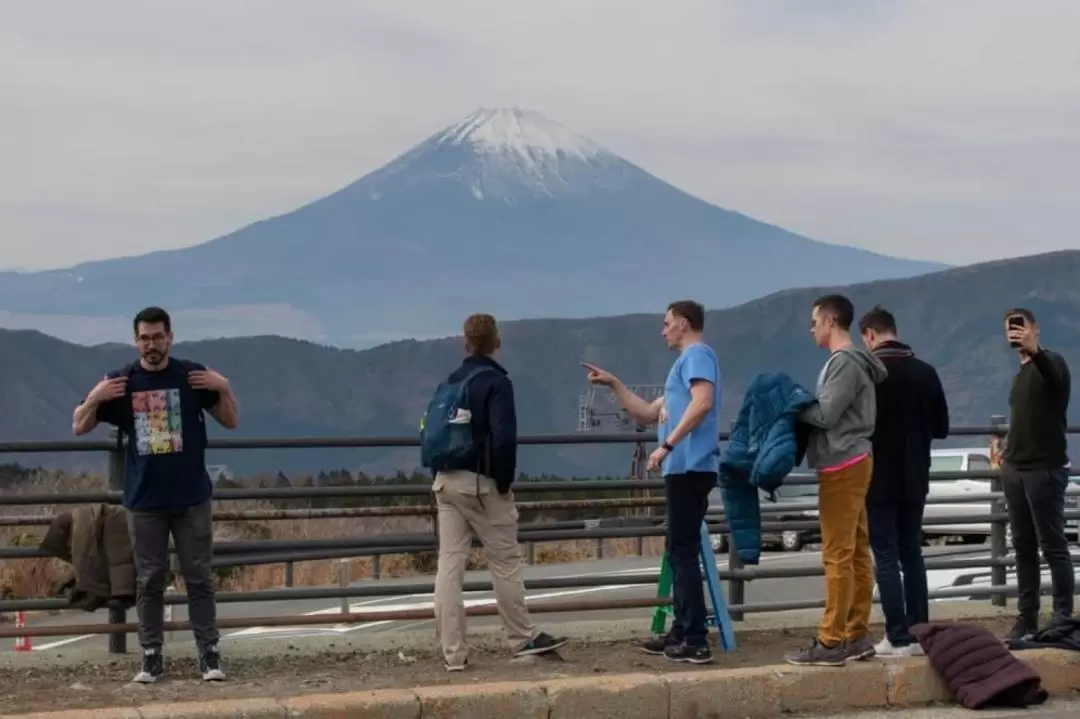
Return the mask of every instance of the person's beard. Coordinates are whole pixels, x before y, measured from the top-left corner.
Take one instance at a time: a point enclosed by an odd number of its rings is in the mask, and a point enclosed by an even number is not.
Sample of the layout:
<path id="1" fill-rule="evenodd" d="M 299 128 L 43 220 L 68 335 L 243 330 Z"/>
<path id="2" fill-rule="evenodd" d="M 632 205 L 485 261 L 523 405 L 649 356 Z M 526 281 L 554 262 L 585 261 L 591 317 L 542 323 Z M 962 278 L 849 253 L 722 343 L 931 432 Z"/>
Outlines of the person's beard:
<path id="1" fill-rule="evenodd" d="M 141 354 L 146 363 L 152 366 L 159 366 L 164 360 L 166 356 L 166 350 L 152 349 L 148 349 Z"/>

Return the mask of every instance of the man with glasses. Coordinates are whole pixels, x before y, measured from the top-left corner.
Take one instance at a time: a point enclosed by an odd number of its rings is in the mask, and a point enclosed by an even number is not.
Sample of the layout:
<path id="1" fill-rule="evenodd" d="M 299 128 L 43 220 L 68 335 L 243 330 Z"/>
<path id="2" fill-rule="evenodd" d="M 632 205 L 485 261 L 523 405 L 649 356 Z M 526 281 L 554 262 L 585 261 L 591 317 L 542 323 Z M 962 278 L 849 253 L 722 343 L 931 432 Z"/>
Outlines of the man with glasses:
<path id="1" fill-rule="evenodd" d="M 133 322 L 139 359 L 102 379 L 73 412 L 73 430 L 76 435 L 88 434 L 102 421 L 116 427 L 127 436 L 123 498 L 136 565 L 139 638 L 144 654 L 135 682 L 154 683 L 163 673 L 164 593 L 169 567 L 169 537 L 173 538 L 189 602 L 189 612 L 199 656 L 200 671 L 204 681 L 224 680 L 217 644 L 216 605 L 211 565 L 213 532 L 211 507 L 212 485 L 204 462 L 207 439 L 204 412 L 208 412 L 220 425 L 233 430 L 238 424 L 238 407 L 228 379 L 200 364 L 170 357 L 173 337 L 169 313 L 153 306 L 139 312 Z"/>

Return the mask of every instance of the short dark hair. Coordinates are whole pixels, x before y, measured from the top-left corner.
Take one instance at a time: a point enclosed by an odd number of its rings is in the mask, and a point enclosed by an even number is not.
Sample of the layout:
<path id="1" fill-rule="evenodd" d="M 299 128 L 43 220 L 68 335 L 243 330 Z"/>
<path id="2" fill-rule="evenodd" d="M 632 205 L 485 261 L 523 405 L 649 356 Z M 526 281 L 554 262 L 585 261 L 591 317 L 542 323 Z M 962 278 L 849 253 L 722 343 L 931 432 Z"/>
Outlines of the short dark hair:
<path id="1" fill-rule="evenodd" d="M 693 300 L 680 300 L 670 303 L 667 309 L 674 316 L 686 319 L 692 331 L 699 332 L 703 331 L 705 319 L 705 311 L 703 305 Z"/>
<path id="2" fill-rule="evenodd" d="M 861 335 L 871 330 L 880 333 L 897 334 L 897 327 L 894 315 L 879 305 L 875 305 L 873 308 L 862 316 L 859 321 L 859 330 Z"/>
<path id="3" fill-rule="evenodd" d="M 818 298 L 815 302 L 813 306 L 821 311 L 827 312 L 833 316 L 837 325 L 842 330 L 849 331 L 854 319 L 854 308 L 852 302 L 845 296 L 838 294 L 829 294 Z"/>
<path id="4" fill-rule="evenodd" d="M 171 319 L 168 313 L 163 309 L 159 307 L 147 307 L 137 313 L 133 322 L 134 333 L 138 334 L 138 328 L 140 323 L 155 324 L 162 324 L 167 332 L 171 332 Z"/>
<path id="5" fill-rule="evenodd" d="M 491 314 L 477 313 L 467 318 L 464 324 L 464 334 L 467 352 L 472 355 L 479 356 L 489 356 L 498 348 L 499 340 L 499 333 L 495 318 Z"/>
<path id="6" fill-rule="evenodd" d="M 1006 321 L 1013 316 L 1020 316 L 1024 318 L 1027 324 L 1036 324 L 1036 319 L 1033 313 L 1028 309 L 1021 307 L 1013 308 L 1006 312 L 1004 318 Z"/>

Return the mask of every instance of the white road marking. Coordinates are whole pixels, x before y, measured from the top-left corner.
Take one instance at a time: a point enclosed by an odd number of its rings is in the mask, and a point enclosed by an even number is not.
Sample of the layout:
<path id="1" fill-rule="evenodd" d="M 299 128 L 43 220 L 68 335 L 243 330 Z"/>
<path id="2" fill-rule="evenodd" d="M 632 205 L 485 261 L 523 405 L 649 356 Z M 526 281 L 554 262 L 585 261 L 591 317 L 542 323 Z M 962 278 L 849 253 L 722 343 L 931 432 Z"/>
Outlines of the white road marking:
<path id="1" fill-rule="evenodd" d="M 359 624 L 311 625 L 272 627 L 253 627 L 230 633 L 228 637 L 256 636 L 269 634 L 292 633 L 299 631 L 310 631 L 345 634 L 403 620 L 378 620 Z M 431 594 L 385 598 L 407 601 L 402 603 L 368 607 L 357 605 L 350 605 L 350 612 L 357 614 L 376 613 L 376 612 L 434 608 L 433 598 Z M 542 599 L 558 598 L 603 591 L 607 591 L 630 588 L 639 585 L 607 585 L 595 587 L 588 587 L 527 595 L 527 601 Z M 497 600 L 493 597 L 464 599 L 464 607 L 488 606 L 496 604 Z M 308 612 L 301 616 L 316 616 L 322 614 L 335 614 L 340 612 L 339 606 Z M 428 597 L 432 598 L 427 601 L 410 601 Z"/>
<path id="2" fill-rule="evenodd" d="M 97 636 L 98 635 L 81 635 L 43 644 L 32 646 L 32 650 L 39 651 L 53 649 Z"/>

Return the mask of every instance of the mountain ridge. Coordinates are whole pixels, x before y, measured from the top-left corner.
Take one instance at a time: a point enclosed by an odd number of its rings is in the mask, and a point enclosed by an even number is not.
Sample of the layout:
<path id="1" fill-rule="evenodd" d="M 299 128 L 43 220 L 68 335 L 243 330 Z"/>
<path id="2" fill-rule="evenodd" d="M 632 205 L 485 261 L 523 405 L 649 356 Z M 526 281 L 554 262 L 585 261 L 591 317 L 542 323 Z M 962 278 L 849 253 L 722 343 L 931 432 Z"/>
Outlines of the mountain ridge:
<path id="1" fill-rule="evenodd" d="M 758 372 L 783 371 L 810 387 L 825 357 L 811 342 L 808 325 L 811 304 L 818 295 L 839 289 L 852 299 L 859 315 L 878 302 L 896 314 L 902 339 L 936 367 L 947 391 L 953 423 L 986 425 L 991 414 L 1008 414 L 1008 386 L 1019 365 L 1003 337 L 1003 312 L 1014 305 L 1027 305 L 1037 314 L 1046 346 L 1060 352 L 1073 367 L 1080 365 L 1080 290 L 1074 287 L 1080 272 L 1080 251 L 1063 251 L 955 269 L 905 280 L 889 280 L 842 287 L 823 286 L 778 292 L 740 306 L 707 312 L 706 341 L 717 351 L 723 378 L 722 422 L 731 421 L 751 380 Z M 361 351 L 273 335 L 178 342 L 174 355 L 204 362 L 231 377 L 242 408 L 239 437 L 414 436 L 431 391 L 462 359 L 461 332 L 432 340 L 399 340 Z M 513 378 L 522 434 L 576 431 L 580 398 L 587 388 L 580 361 L 595 362 L 619 374 L 627 383 L 661 383 L 674 357 L 660 337 L 663 304 L 651 312 L 606 317 L 500 321 L 504 345 L 499 358 Z M 0 435 L 13 440 L 70 440 L 70 416 L 75 403 L 107 371 L 131 360 L 135 350 L 131 346 L 84 347 L 35 331 L 0 331 Z M 331 450 L 309 451 L 212 452 L 211 464 L 228 464 L 240 473 L 346 468 L 382 473 L 414 469 L 418 459 L 414 449 Z M 523 447 L 520 462 L 523 472 L 586 476 L 625 473 L 629 463 L 629 447 Z M 48 462 L 101 466 L 101 457 L 49 457 Z M 41 457 L 24 455 L 16 461 L 35 464 Z M 1074 422 L 1079 418 L 1075 397 L 1069 413 Z M 177 336 L 183 339 L 187 328 L 176 325 Z M 211 424 L 211 436 L 226 435 Z M 954 437 L 961 444 L 982 440 Z"/>

